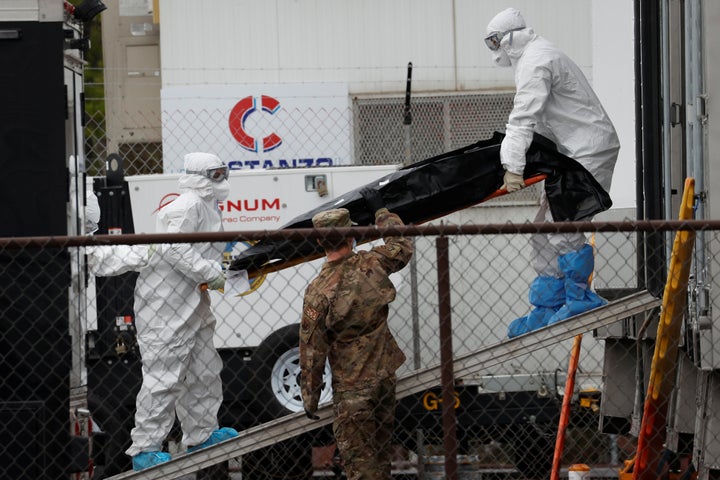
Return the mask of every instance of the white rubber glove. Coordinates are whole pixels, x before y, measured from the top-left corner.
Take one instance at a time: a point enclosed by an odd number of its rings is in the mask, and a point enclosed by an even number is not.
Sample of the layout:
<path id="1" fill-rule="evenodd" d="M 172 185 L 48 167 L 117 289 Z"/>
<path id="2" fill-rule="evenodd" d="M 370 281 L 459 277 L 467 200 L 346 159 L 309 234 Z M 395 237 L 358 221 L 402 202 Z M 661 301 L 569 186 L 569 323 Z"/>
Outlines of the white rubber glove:
<path id="1" fill-rule="evenodd" d="M 221 273 L 220 275 L 211 281 L 207 284 L 209 290 L 224 290 L 225 282 L 226 278 L 224 273 Z"/>
<path id="2" fill-rule="evenodd" d="M 506 170 L 504 176 L 504 183 L 500 189 L 506 189 L 508 193 L 512 193 L 525 187 L 523 176 Z"/>
<path id="3" fill-rule="evenodd" d="M 149 262 L 157 250 L 157 245 L 155 244 L 150 244 L 148 248 L 148 253 L 147 258 Z"/>

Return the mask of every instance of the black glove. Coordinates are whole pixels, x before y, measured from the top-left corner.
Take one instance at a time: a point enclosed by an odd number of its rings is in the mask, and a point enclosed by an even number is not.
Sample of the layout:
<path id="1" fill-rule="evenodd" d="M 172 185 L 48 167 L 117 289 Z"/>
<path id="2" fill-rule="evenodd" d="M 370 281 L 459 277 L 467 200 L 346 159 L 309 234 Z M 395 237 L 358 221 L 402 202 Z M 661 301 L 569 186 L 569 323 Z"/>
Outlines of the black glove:
<path id="1" fill-rule="evenodd" d="M 312 420 L 318 420 L 321 418 L 315 414 L 310 412 L 306 409 L 305 408 L 305 413 L 306 417 Z"/>
<path id="2" fill-rule="evenodd" d="M 359 191 L 361 195 L 369 207 L 373 214 L 378 210 L 385 207 L 385 203 L 380 192 L 370 187 L 366 187 Z"/>

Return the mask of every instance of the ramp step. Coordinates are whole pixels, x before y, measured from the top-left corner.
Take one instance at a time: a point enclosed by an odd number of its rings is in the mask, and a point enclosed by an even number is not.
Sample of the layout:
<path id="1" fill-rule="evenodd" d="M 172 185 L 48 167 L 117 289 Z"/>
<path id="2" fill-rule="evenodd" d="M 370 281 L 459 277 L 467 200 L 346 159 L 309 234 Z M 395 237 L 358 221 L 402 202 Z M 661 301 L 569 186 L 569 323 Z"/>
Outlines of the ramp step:
<path id="1" fill-rule="evenodd" d="M 453 363 L 455 376 L 461 377 L 502 363 L 514 358 L 549 346 L 601 327 L 660 306 L 661 300 L 644 291 L 633 294 L 601 307 L 532 332 L 485 347 L 476 351 L 456 358 Z M 308 432 L 332 422 L 333 409 L 331 403 L 319 408 L 317 414 L 321 419 L 314 421 L 308 420 L 302 412 L 291 414 L 240 432 L 238 437 L 200 451 L 179 456 L 167 463 L 138 472 L 129 471 L 109 478 L 109 480 L 135 479 L 140 480 L 174 479 Z M 402 398 L 437 386 L 440 382 L 440 364 L 399 378 L 397 386 L 397 397 Z"/>

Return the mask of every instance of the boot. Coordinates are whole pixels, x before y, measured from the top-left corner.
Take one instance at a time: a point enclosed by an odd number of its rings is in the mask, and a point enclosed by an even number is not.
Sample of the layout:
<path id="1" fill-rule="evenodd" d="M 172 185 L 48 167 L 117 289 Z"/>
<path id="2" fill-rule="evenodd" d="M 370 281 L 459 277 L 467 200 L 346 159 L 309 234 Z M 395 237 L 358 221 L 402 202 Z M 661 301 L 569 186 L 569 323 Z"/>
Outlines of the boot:
<path id="1" fill-rule="evenodd" d="M 563 279 L 545 276 L 538 276 L 532 283 L 529 290 L 529 299 L 531 304 L 536 307 L 526 316 L 513 320 L 508 329 L 508 337 L 511 338 L 524 334 L 547 325 L 550 318 L 553 317 L 562 306 L 565 300 L 565 284 Z"/>
<path id="2" fill-rule="evenodd" d="M 564 276 L 566 298 L 563 306 L 548 320 L 548 325 L 604 305 L 608 302 L 591 290 L 588 281 L 594 269 L 594 259 L 592 246 L 586 244 L 580 250 L 563 255 L 558 258 L 559 267 Z"/>

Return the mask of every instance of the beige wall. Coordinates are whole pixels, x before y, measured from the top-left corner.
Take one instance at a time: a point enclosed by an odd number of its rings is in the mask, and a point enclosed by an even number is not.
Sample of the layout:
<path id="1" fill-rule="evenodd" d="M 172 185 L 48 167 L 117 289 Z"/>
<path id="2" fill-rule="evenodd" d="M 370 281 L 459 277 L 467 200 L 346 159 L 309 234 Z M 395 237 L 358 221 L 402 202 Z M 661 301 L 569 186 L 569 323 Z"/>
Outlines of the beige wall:
<path id="1" fill-rule="evenodd" d="M 109 152 L 118 152 L 117 144 L 153 141 L 160 141 L 160 66 L 159 25 L 153 22 L 153 16 L 150 7 L 145 11 L 128 7 L 139 2 L 128 3 L 123 0 L 103 0 L 108 9 L 102 13 L 104 72 L 106 103 L 106 118 Z"/>

